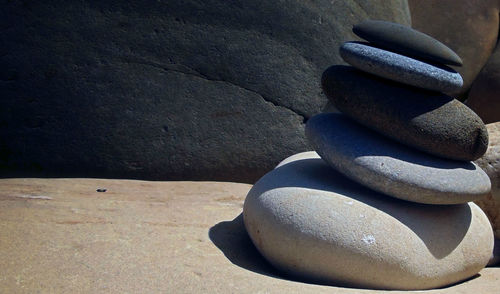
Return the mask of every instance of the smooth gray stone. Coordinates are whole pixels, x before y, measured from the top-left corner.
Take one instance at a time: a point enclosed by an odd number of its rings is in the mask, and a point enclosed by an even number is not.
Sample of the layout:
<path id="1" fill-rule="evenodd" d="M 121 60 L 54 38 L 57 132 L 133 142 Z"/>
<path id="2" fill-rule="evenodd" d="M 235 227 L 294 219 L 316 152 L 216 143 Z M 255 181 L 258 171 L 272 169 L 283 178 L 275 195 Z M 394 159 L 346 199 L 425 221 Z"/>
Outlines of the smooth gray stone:
<path id="1" fill-rule="evenodd" d="M 493 247 L 493 234 L 486 215 L 473 203 L 446 206 L 411 203 L 386 196 L 364 187 L 346 178 L 331 168 L 320 158 L 293 161 L 275 169 L 259 180 L 248 193 L 243 208 L 243 214 L 245 226 L 255 246 L 270 263 L 285 273 L 304 281 L 331 284 L 338 286 L 363 287 L 374 289 L 427 289 L 449 285 L 473 276 L 487 264 L 491 256 Z"/>
<path id="2" fill-rule="evenodd" d="M 395 52 L 418 59 L 422 58 L 429 61 L 453 65 L 462 66 L 462 59 L 451 49 L 439 41 L 428 35 L 411 28 L 411 27 L 392 22 L 376 20 L 368 20 L 353 26 L 353 32 L 367 41 L 390 51 Z"/>
<path id="3" fill-rule="evenodd" d="M 407 147 L 384 137 L 368 129 L 363 127 L 341 114 L 328 113 L 316 115 L 307 122 L 306 129 L 306 135 L 313 149 L 327 162 L 335 169 L 357 182 L 375 190 L 400 199 L 427 204 L 458 204 L 481 199 L 489 193 L 491 188 L 490 180 L 487 174 L 474 163 L 448 160 L 429 155 Z"/>
<path id="4" fill-rule="evenodd" d="M 463 80 L 459 73 L 449 67 L 432 65 L 409 57 L 357 42 L 346 42 L 340 48 L 340 54 L 344 60 L 351 65 L 363 71 L 385 78 L 402 83 L 425 89 L 447 93 L 459 91 L 463 84 Z"/>
<path id="5" fill-rule="evenodd" d="M 440 93 L 406 86 L 402 84 L 368 74 L 349 66 L 332 66 L 325 71 L 322 77 L 322 86 L 324 92 L 338 110 L 363 125 L 400 142 L 431 154 L 450 159 L 469 161 L 478 159 L 485 153 L 488 146 L 488 133 L 484 124 L 474 112 L 457 100 Z"/>

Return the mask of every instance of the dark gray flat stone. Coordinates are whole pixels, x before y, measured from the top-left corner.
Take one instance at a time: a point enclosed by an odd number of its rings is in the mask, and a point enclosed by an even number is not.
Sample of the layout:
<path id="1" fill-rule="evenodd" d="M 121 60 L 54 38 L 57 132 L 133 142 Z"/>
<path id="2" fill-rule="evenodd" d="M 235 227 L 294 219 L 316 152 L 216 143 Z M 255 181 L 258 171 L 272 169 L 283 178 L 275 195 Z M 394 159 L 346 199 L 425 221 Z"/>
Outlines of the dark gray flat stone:
<path id="1" fill-rule="evenodd" d="M 406 26 L 388 21 L 368 20 L 353 26 L 353 32 L 360 37 L 372 43 L 395 52 L 405 55 L 451 65 L 462 65 L 462 60 L 454 51 L 439 41 L 430 36 Z"/>
<path id="2" fill-rule="evenodd" d="M 491 188 L 489 177 L 482 169 L 472 162 L 463 162 L 443 159 L 414 150 L 382 136 L 358 124 L 341 114 L 318 114 L 308 121 L 306 128 L 306 135 L 312 147 L 331 166 L 348 177 L 361 184 L 375 190 L 400 199 L 427 204 L 453 204 L 464 203 L 480 199 L 486 196 Z"/>
<path id="3" fill-rule="evenodd" d="M 488 145 L 488 135 L 485 125 L 475 113 L 459 101 L 448 96 L 436 92 L 410 87 L 365 73 L 348 66 L 332 66 L 324 72 L 322 79 L 323 90 L 338 110 L 367 127 L 407 145 L 412 146 L 428 153 L 451 159 L 468 161 L 477 159 L 485 153 Z"/>
<path id="4" fill-rule="evenodd" d="M 436 66 L 402 55 L 378 48 L 365 44 L 354 42 L 346 42 L 340 48 L 340 53 L 342 57 L 346 62 L 359 69 L 372 74 L 402 83 L 426 89 L 447 93 L 459 91 L 463 84 L 462 76 L 454 70 L 445 66 Z"/>

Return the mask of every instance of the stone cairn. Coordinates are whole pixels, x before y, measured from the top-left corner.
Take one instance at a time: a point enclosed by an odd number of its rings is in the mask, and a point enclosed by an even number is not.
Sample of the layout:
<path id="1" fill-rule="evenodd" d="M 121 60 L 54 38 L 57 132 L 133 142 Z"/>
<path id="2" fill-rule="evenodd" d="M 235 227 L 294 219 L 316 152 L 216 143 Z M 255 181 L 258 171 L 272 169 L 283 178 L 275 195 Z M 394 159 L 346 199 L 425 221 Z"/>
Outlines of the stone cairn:
<path id="1" fill-rule="evenodd" d="M 485 153 L 488 143 L 488 133 L 481 119 L 462 103 L 446 95 L 462 86 L 462 77 L 447 65 L 461 65 L 462 61 L 451 49 L 429 36 L 398 24 L 381 21 L 366 21 L 353 27 L 354 33 L 369 42 L 346 42 L 340 49 L 341 57 L 352 66 L 335 65 L 325 71 L 322 78 L 322 87 L 327 97 L 341 113 L 325 113 L 314 116 L 306 124 L 306 135 L 315 151 L 298 154 L 286 159 L 254 185 L 246 198 L 243 211 L 245 226 L 255 246 L 268 261 L 286 275 L 303 280 L 333 285 L 381 289 L 427 289 L 449 285 L 472 277 L 488 264 L 493 248 L 493 233 L 489 221 L 480 208 L 471 202 L 487 195 L 491 186 L 489 178 L 473 161 Z"/>

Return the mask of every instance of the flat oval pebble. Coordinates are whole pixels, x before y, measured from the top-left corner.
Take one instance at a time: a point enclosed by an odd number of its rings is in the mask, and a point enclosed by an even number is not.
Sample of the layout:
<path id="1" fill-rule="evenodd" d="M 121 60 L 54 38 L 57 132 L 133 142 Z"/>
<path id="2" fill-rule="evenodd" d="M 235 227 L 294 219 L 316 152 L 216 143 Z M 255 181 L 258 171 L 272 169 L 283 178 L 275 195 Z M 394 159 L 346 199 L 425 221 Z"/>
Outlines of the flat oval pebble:
<path id="1" fill-rule="evenodd" d="M 393 139 L 431 154 L 450 159 L 469 161 L 477 159 L 485 153 L 488 145 L 488 133 L 482 120 L 469 108 L 457 100 L 439 93 L 406 86 L 367 74 L 348 66 L 332 66 L 323 73 L 322 84 L 324 92 L 338 110 L 365 126 Z"/>
<path id="2" fill-rule="evenodd" d="M 375 289 L 428 289 L 446 286 L 474 276 L 487 264 L 493 250 L 493 234 L 487 218 L 481 210 L 473 203 L 448 206 L 418 204 L 387 197 L 351 181 L 335 171 L 319 158 L 293 161 L 273 170 L 258 181 L 249 192 L 244 203 L 243 214 L 246 229 L 259 252 L 274 266 L 286 274 L 297 278 L 302 281 L 324 283 L 338 286 L 361 287 Z"/>
<path id="3" fill-rule="evenodd" d="M 353 26 L 353 32 L 360 37 L 380 47 L 408 56 L 445 64 L 461 66 L 462 62 L 461 58 L 451 49 L 436 39 L 428 35 L 403 25 L 391 22 L 375 20 L 368 20 Z"/>
<path id="4" fill-rule="evenodd" d="M 393 197 L 410 201 L 429 204 L 459 204 L 484 198 L 490 192 L 491 186 L 488 175 L 474 163 L 449 160 L 436 157 L 405 146 L 382 136 L 373 131 L 363 127 L 341 114 L 318 114 L 307 121 L 306 128 L 306 136 L 314 150 L 329 164 L 338 171 L 355 181 L 363 185 Z"/>
<path id="5" fill-rule="evenodd" d="M 344 61 L 357 68 L 363 71 L 388 79 L 409 85 L 425 89 L 446 93 L 452 93 L 460 90 L 463 84 L 463 80 L 459 73 L 452 69 L 443 65 L 438 67 L 409 57 L 357 42 L 346 42 L 340 48 L 340 54 Z"/>

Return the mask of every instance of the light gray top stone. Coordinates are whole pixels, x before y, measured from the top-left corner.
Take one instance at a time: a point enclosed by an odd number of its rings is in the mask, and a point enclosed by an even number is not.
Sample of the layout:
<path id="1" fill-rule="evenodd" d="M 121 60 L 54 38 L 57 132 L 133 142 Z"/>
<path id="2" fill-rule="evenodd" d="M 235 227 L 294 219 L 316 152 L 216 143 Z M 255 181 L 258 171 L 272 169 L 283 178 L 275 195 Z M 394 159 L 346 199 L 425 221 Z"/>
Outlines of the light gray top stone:
<path id="1" fill-rule="evenodd" d="M 490 180 L 486 173 L 474 163 L 442 159 L 410 148 L 382 136 L 357 124 L 341 114 L 328 113 L 316 115 L 307 122 L 306 129 L 306 135 L 311 145 L 322 158 L 338 171 L 361 184 L 375 190 L 400 199 L 427 204 L 457 204 L 477 200 L 486 196 L 491 188 Z"/>
<path id="2" fill-rule="evenodd" d="M 421 88 L 447 93 L 459 91 L 463 84 L 463 80 L 459 73 L 449 67 L 433 65 L 402 55 L 357 42 L 346 42 L 340 48 L 341 57 L 349 64 L 363 71 L 388 79 Z"/>

